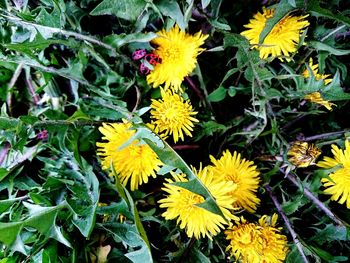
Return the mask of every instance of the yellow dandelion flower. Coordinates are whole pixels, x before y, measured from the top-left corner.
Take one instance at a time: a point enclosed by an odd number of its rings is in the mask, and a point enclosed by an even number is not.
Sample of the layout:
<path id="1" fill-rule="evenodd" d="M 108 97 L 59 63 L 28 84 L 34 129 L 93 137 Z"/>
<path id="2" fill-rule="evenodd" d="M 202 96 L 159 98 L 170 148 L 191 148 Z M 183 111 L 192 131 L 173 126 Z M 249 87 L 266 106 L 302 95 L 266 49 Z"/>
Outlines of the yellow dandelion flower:
<path id="1" fill-rule="evenodd" d="M 317 64 L 313 64 L 313 60 L 311 57 L 309 61 L 309 66 L 312 72 L 315 77 L 316 80 L 318 80 L 322 79 L 324 81 L 325 85 L 328 85 L 331 81 L 332 83 L 332 79 L 327 78 L 331 75 L 327 74 L 322 74 L 322 75 L 318 73 L 318 69 L 319 65 Z M 304 78 L 308 78 L 310 77 L 310 73 L 308 69 L 307 68 L 303 71 L 302 75 Z"/>
<path id="2" fill-rule="evenodd" d="M 345 150 L 339 149 L 336 145 L 332 145 L 332 152 L 335 158 L 328 157 L 324 157 L 323 161 L 318 162 L 317 164 L 319 167 L 327 169 L 333 168 L 337 169 L 335 171 L 329 174 L 329 178 L 322 178 L 321 181 L 326 189 L 325 188 L 324 193 L 331 196 L 331 200 L 336 201 L 341 204 L 346 203 L 347 208 L 350 209 L 350 144 L 347 139 L 345 142 Z"/>
<path id="3" fill-rule="evenodd" d="M 235 222 L 236 224 L 225 231 L 226 239 L 230 240 L 230 243 L 226 250 L 227 251 L 231 250 L 231 256 L 234 256 L 236 260 L 242 260 L 239 262 L 248 263 L 259 262 L 260 255 L 258 253 L 261 249 L 261 244 L 262 242 L 260 234 L 259 228 L 256 224 L 247 222 L 242 216 L 240 220 Z"/>
<path id="4" fill-rule="evenodd" d="M 306 142 L 296 141 L 291 147 L 288 151 L 287 155 L 289 156 L 288 161 L 297 167 L 301 167 L 302 168 L 307 167 L 311 165 L 314 165 L 317 158 L 321 153 L 320 149 L 316 146 L 313 144 Z"/>
<path id="5" fill-rule="evenodd" d="M 241 35 L 245 36 L 253 47 L 259 50 L 260 56 L 263 60 L 271 56 L 274 58 L 277 57 L 281 60 L 283 60 L 283 56 L 289 58 L 291 54 L 297 51 L 298 44 L 300 40 L 300 36 L 303 31 L 303 29 L 309 25 L 308 21 L 304 19 L 308 16 L 295 16 L 287 15 L 276 24 L 268 34 L 261 45 L 259 45 L 259 39 L 260 35 L 263 30 L 268 19 L 273 18 L 275 9 L 269 9 L 263 8 L 263 12 L 255 14 L 248 24 L 244 26 L 247 30 L 243 31 Z"/>
<path id="6" fill-rule="evenodd" d="M 304 99 L 311 102 L 319 104 L 325 107 L 329 110 L 331 111 L 332 110 L 332 106 L 337 105 L 335 104 L 323 99 L 320 92 L 315 92 L 305 95 Z"/>
<path id="7" fill-rule="evenodd" d="M 97 153 L 101 158 L 102 164 L 102 168 L 106 170 L 110 170 L 110 165 L 112 164 L 123 185 L 127 185 L 128 181 L 130 181 L 130 187 L 132 191 L 136 189 L 143 183 L 147 183 L 150 176 L 156 178 L 156 173 L 162 164 L 155 153 L 147 144 L 143 144 L 139 141 L 135 140 L 128 145 L 124 146 L 136 132 L 130 129 L 131 127 L 131 123 L 125 121 L 124 123 L 103 123 L 103 126 L 98 129 L 104 136 L 101 138 L 107 142 L 97 142 L 96 144 L 98 148 Z"/>
<path id="8" fill-rule="evenodd" d="M 183 30 L 182 32 L 176 24 L 175 26 L 168 31 L 164 30 L 157 32 L 158 36 L 150 42 L 156 46 L 156 48 L 153 52 L 161 58 L 161 63 L 155 65 L 154 68 L 147 77 L 147 83 L 156 87 L 157 87 L 163 84 L 165 89 L 171 88 L 176 92 L 180 90 L 181 92 L 181 84 L 185 77 L 189 75 L 195 68 L 197 61 L 197 57 L 204 49 L 200 47 L 204 42 L 208 35 L 203 35 L 200 31 L 194 35 L 187 34 Z"/>
<path id="9" fill-rule="evenodd" d="M 228 183 L 221 181 L 215 179 L 211 170 L 206 167 L 198 171 L 194 171 L 199 180 L 205 185 L 215 199 L 225 218 L 224 218 L 205 209 L 197 206 L 205 201 L 203 197 L 188 190 L 172 184 L 174 182 L 184 182 L 189 181 L 182 175 L 178 175 L 174 176 L 174 180 L 168 179 L 168 183 L 164 184 L 163 190 L 168 194 L 167 197 L 159 201 L 161 208 L 166 208 L 166 211 L 162 215 L 165 219 L 170 220 L 177 218 L 177 222 L 181 229 L 185 229 L 186 233 L 190 239 L 193 235 L 196 239 L 207 236 L 210 240 L 214 236 L 219 233 L 222 228 L 227 224 L 230 219 L 239 219 L 230 212 L 233 208 L 232 203 L 232 198 L 229 193 L 234 190 L 235 186 L 231 183 Z"/>
<path id="10" fill-rule="evenodd" d="M 163 136 L 173 135 L 174 142 L 176 143 L 180 137 L 183 142 L 184 138 L 184 133 L 192 138 L 192 133 L 194 125 L 193 122 L 199 122 L 193 116 L 197 114 L 193 109 L 191 105 L 189 100 L 185 101 L 180 95 L 174 93 L 170 90 L 164 91 L 166 90 L 161 89 L 162 100 L 156 100 L 152 99 L 151 108 L 151 115 L 153 130 L 157 133 Z"/>
<path id="11" fill-rule="evenodd" d="M 230 243 L 226 250 L 231 252 L 231 255 L 235 257 L 236 260 L 243 263 L 279 263 L 283 262 L 287 255 L 288 251 L 287 240 L 286 236 L 280 234 L 281 228 L 276 228 L 277 216 L 275 213 L 271 218 L 265 215 L 260 218 L 258 224 L 248 222 L 243 218 L 236 222 L 236 225 L 225 231 L 226 239 L 230 240 Z"/>
<path id="12" fill-rule="evenodd" d="M 242 159 L 240 154 L 236 152 L 233 153 L 233 156 L 227 149 L 219 160 L 216 160 L 212 155 L 210 158 L 213 164 L 212 169 L 216 177 L 228 182 L 232 182 L 237 186 L 234 191 L 231 192 L 231 195 L 234 201 L 233 203 L 234 207 L 239 208 L 243 208 L 250 212 L 254 212 L 260 202 L 260 200 L 256 195 L 257 190 L 260 182 L 259 173 L 256 168 L 253 162 L 248 160 Z"/>
<path id="13" fill-rule="evenodd" d="M 332 110 L 332 106 L 337 105 L 335 104 L 323 99 L 321 93 L 319 92 L 314 92 L 309 94 L 305 95 L 304 99 L 311 102 L 319 104 L 325 107 L 329 110 L 331 111 Z M 317 64 L 313 64 L 313 61 L 311 57 L 309 61 L 309 66 L 311 70 L 313 75 L 315 76 L 316 80 L 320 80 L 321 79 L 323 80 L 325 85 L 328 85 L 333 80 L 328 78 L 331 75 L 325 74 L 319 74 L 318 69 L 319 65 Z M 302 75 L 305 79 L 310 77 L 310 73 L 308 69 L 307 68 L 303 71 Z"/>
<path id="14" fill-rule="evenodd" d="M 282 229 L 281 227 L 277 228 L 276 227 L 278 217 L 276 213 L 271 217 L 264 215 L 259 219 L 259 223 L 262 240 L 262 250 L 261 257 L 259 262 L 279 263 L 284 261 L 288 253 L 287 238 L 285 235 L 279 234 Z"/>

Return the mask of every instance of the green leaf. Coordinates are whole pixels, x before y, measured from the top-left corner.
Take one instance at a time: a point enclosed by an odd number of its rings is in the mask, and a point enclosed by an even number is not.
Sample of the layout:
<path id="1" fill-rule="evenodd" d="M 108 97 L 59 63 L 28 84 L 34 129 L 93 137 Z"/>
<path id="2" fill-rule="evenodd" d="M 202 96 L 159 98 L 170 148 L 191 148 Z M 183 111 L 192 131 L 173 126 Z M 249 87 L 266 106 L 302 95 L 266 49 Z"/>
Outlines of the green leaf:
<path id="1" fill-rule="evenodd" d="M 333 78 L 332 82 L 325 87 L 323 88 L 321 93 L 324 99 L 327 100 L 334 101 L 349 100 L 350 98 L 350 93 L 345 93 L 341 86 L 340 85 L 340 76 L 339 71 L 337 71 Z"/>
<path id="2" fill-rule="evenodd" d="M 157 37 L 157 34 L 152 32 L 148 32 L 150 33 L 137 33 L 129 34 L 111 35 L 107 36 L 104 38 L 104 42 L 116 48 L 119 48 L 126 44 L 137 42 L 142 43 L 149 42 L 153 39 Z"/>
<path id="3" fill-rule="evenodd" d="M 217 20 L 210 19 L 209 21 L 212 26 L 219 30 L 221 30 L 230 31 L 231 29 L 231 28 L 228 24 L 220 22 Z"/>
<path id="4" fill-rule="evenodd" d="M 315 16 L 319 16 L 329 18 L 335 20 L 344 24 L 350 27 L 350 18 L 338 13 L 336 14 L 331 11 L 328 9 L 327 9 L 320 7 L 320 1 L 318 0 L 310 0 L 307 6 L 307 10 L 313 15 Z"/>
<path id="5" fill-rule="evenodd" d="M 291 6 L 295 8 L 296 7 L 296 3 L 295 0 L 288 0 L 288 2 Z"/>
<path id="6" fill-rule="evenodd" d="M 234 97 L 237 93 L 237 91 L 236 87 L 230 86 L 228 90 L 228 94 L 230 97 Z"/>
<path id="7" fill-rule="evenodd" d="M 211 0 L 201 0 L 202 9 L 204 9 L 210 4 Z"/>
<path id="8" fill-rule="evenodd" d="M 0 117 L 0 130 L 5 130 L 16 129 L 20 122 L 19 120 L 14 118 Z"/>
<path id="9" fill-rule="evenodd" d="M 207 99 L 212 102 L 217 102 L 221 101 L 226 97 L 227 91 L 223 86 L 221 86 L 215 90 L 208 95 Z"/>
<path id="10" fill-rule="evenodd" d="M 20 198 L 16 198 L 4 200 L 0 200 L 0 214 L 4 212 L 10 208 L 15 202 L 23 200 L 25 198 L 18 197 Z"/>
<path id="11" fill-rule="evenodd" d="M 192 262 L 211 263 L 211 260 L 203 254 L 200 250 L 201 249 L 196 248 L 192 248 L 190 251 L 189 256 L 189 260 L 187 261 Z"/>
<path id="12" fill-rule="evenodd" d="M 226 33 L 224 37 L 224 48 L 229 47 L 236 47 L 249 50 L 248 49 L 250 48 L 250 45 L 247 39 L 244 37 L 238 34 L 228 33 Z"/>
<path id="13" fill-rule="evenodd" d="M 341 56 L 350 54 L 350 50 L 345 50 L 333 48 L 333 47 L 324 43 L 317 41 L 309 41 L 308 44 L 309 45 L 319 51 L 326 51 L 336 56 Z"/>
<path id="14" fill-rule="evenodd" d="M 49 207 L 42 207 L 38 205 L 31 204 L 27 202 L 23 202 L 23 205 L 28 209 L 30 217 L 29 218 L 25 220 L 25 225 L 28 226 L 32 227 L 36 229 L 42 234 L 46 234 L 50 228 L 54 225 L 55 219 L 60 208 L 61 207 L 57 208 L 57 206 Z"/>
<path id="15" fill-rule="evenodd" d="M 23 226 L 23 222 L 19 222 L 1 223 L 0 221 L 0 234 L 1 232 L 0 238 L 0 242 L 4 243 L 6 245 L 11 245 L 16 239 Z"/>
<path id="16" fill-rule="evenodd" d="M 161 13 L 163 14 L 161 15 L 167 16 L 173 19 L 180 28 L 181 30 L 185 30 L 187 28 L 187 24 L 185 21 L 184 16 L 177 1 L 173 0 L 161 0 L 157 2 L 156 5 Z"/>
<path id="17" fill-rule="evenodd" d="M 344 241 L 348 240 L 348 236 L 347 229 L 345 226 L 340 226 L 338 225 L 336 226 L 332 224 L 328 224 L 325 228 L 321 229 L 317 229 L 317 233 L 310 239 L 316 242 L 321 246 L 329 240 L 335 240 Z"/>
<path id="18" fill-rule="evenodd" d="M 135 21 L 139 16 L 145 7 L 147 3 L 143 0 L 120 0 L 116 1 L 112 0 L 103 0 L 100 4 L 96 6 L 96 8 L 92 10 L 90 14 L 93 15 L 114 15 L 118 17 L 126 20 Z"/>

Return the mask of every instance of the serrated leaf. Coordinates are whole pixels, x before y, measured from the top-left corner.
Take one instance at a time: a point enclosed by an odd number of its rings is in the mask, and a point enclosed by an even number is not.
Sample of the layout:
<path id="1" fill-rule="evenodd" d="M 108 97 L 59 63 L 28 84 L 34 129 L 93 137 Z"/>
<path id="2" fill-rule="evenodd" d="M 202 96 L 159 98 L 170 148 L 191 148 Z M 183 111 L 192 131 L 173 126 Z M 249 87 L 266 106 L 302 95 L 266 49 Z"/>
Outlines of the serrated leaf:
<path id="1" fill-rule="evenodd" d="M 11 245 L 16 239 L 23 226 L 23 222 L 17 222 L 1 223 L 0 221 L 0 234 L 1 232 L 0 238 L 0 242 L 1 242 L 7 245 Z"/>
<path id="2" fill-rule="evenodd" d="M 180 29 L 184 31 L 187 27 L 187 25 L 185 21 L 184 16 L 177 1 L 173 0 L 162 0 L 158 2 L 157 1 L 156 5 L 162 14 L 162 15 L 167 16 L 173 19 L 180 28 Z"/>
<path id="3" fill-rule="evenodd" d="M 231 28 L 228 24 L 220 22 L 217 20 L 211 20 L 213 19 L 209 20 L 210 24 L 217 29 L 221 30 L 230 31 L 231 29 Z"/>
<path id="4" fill-rule="evenodd" d="M 338 13 L 336 14 L 329 10 L 324 8 L 320 7 L 320 1 L 318 0 L 310 0 L 307 6 L 307 9 L 312 15 L 317 16 L 326 17 L 337 21 L 343 23 L 349 27 L 350 27 L 350 18 Z"/>
<path id="5" fill-rule="evenodd" d="M 245 49 L 249 49 L 250 47 L 250 45 L 247 39 L 239 34 L 227 33 L 224 38 L 224 47 L 236 47 Z"/>
<path id="6" fill-rule="evenodd" d="M 27 226 L 32 227 L 36 229 L 42 234 L 47 234 L 49 229 L 55 224 L 55 220 L 58 212 L 64 205 L 64 204 L 57 206 L 48 207 L 44 207 L 37 205 L 31 204 L 27 202 L 23 202 L 23 205 L 28 209 L 29 213 L 30 216 L 24 221 L 24 225 Z"/>
<path id="7" fill-rule="evenodd" d="M 92 10 L 90 14 L 93 15 L 114 15 L 120 18 L 127 20 L 135 21 L 139 16 L 146 5 L 146 2 L 143 0 L 120 0 L 116 1 L 112 0 L 103 0 L 100 4 L 96 6 L 96 8 Z"/>
<path id="8" fill-rule="evenodd" d="M 4 212 L 14 204 L 15 202 L 23 200 L 23 198 L 19 197 L 21 198 L 16 198 L 4 200 L 0 200 L 0 214 Z"/>
<path id="9" fill-rule="evenodd" d="M 336 56 L 341 56 L 350 54 L 350 50 L 337 49 L 331 46 L 321 42 L 317 41 L 309 41 L 308 44 L 309 45 L 319 51 L 326 51 Z"/>
<path id="10" fill-rule="evenodd" d="M 107 36 L 104 38 L 104 42 L 112 46 L 112 47 L 119 48 L 126 44 L 138 42 L 139 43 L 146 43 L 157 37 L 157 34 L 153 32 L 148 32 L 150 33 L 139 33 L 127 34 L 111 35 Z"/>
<path id="11" fill-rule="evenodd" d="M 201 0 L 202 9 L 204 9 L 210 4 L 211 0 Z"/>
<path id="12" fill-rule="evenodd" d="M 338 225 L 336 226 L 332 224 L 328 224 L 325 228 L 321 229 L 317 229 L 317 230 L 316 234 L 310 239 L 318 243 L 319 245 L 323 245 L 328 240 L 335 240 L 344 241 L 348 240 L 348 235 L 347 228 L 344 226 L 340 226 Z"/>

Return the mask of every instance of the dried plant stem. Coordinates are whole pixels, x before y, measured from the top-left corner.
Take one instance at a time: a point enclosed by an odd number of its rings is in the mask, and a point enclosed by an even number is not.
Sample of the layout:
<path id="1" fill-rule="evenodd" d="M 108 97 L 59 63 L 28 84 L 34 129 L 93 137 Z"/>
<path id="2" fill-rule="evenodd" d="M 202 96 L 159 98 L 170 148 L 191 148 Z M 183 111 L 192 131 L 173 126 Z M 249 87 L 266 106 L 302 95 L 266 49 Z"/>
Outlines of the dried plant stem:
<path id="1" fill-rule="evenodd" d="M 136 100 L 134 108 L 132 109 L 132 113 L 134 113 L 137 109 L 140 103 L 141 99 L 141 93 L 138 87 L 137 86 L 133 86 L 135 87 L 136 95 Z"/>
<path id="2" fill-rule="evenodd" d="M 325 36 L 319 41 L 323 42 L 324 41 L 334 34 L 343 29 L 347 26 L 346 25 L 342 25 L 333 30 Z"/>
<path id="3" fill-rule="evenodd" d="M 10 149 L 10 145 L 11 146 L 9 142 L 5 142 L 4 146 L 3 147 L 0 152 L 0 165 L 2 164 L 6 157 Z"/>
<path id="4" fill-rule="evenodd" d="M 8 85 L 8 91 L 6 102 L 8 109 L 8 110 L 11 114 L 12 100 L 12 94 L 11 90 L 14 86 L 23 68 L 24 63 L 19 63 L 17 67 Z"/>
<path id="5" fill-rule="evenodd" d="M 301 186 L 303 188 L 303 192 L 306 197 L 311 201 L 319 208 L 330 218 L 338 225 L 343 226 L 345 225 L 325 206 L 317 197 L 315 197 L 309 189 L 303 186 L 301 182 L 293 175 L 289 173 L 284 175 L 286 176 L 286 178 L 296 186 L 299 187 Z"/>
<path id="6" fill-rule="evenodd" d="M 325 133 L 321 134 L 308 137 L 304 138 L 303 141 L 311 141 L 320 139 L 324 139 L 330 137 L 341 135 L 345 133 L 350 131 L 350 130 L 346 129 L 345 130 L 334 132 Z"/>
<path id="7" fill-rule="evenodd" d="M 175 145 L 171 147 L 175 150 L 191 150 L 200 148 L 200 146 L 198 145 Z"/>
<path id="8" fill-rule="evenodd" d="M 287 228 L 292 237 L 293 241 L 297 248 L 302 258 L 304 263 L 309 263 L 309 262 L 305 255 L 303 250 L 302 245 L 299 240 L 296 233 L 293 228 L 287 217 L 283 211 L 283 210 L 280 204 L 275 196 L 273 195 L 272 190 L 270 186 L 266 185 L 265 188 L 274 204 L 278 212 L 284 221 Z"/>
<path id="9" fill-rule="evenodd" d="M 32 98 L 35 105 L 39 105 L 38 104 L 40 100 L 40 99 L 38 95 L 35 90 L 32 79 L 30 74 L 30 70 L 26 71 L 26 83 L 28 90 L 29 93 Z"/>

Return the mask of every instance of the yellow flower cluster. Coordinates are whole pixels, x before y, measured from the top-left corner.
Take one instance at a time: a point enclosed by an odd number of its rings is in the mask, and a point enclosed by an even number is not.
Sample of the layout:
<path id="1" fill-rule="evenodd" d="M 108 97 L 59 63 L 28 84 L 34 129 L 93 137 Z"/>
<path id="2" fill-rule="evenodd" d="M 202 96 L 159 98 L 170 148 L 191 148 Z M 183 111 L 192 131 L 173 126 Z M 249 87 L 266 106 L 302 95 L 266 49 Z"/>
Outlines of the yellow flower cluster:
<path id="1" fill-rule="evenodd" d="M 280 233 L 282 228 L 276 226 L 278 217 L 275 213 L 271 218 L 265 215 L 260 218 L 257 224 L 248 222 L 242 217 L 240 221 L 236 221 L 236 224 L 225 231 L 226 239 L 230 240 L 230 243 L 227 249 L 236 260 L 243 263 L 279 263 L 284 262 L 288 252 L 287 240 L 286 236 Z"/>
<path id="2" fill-rule="evenodd" d="M 254 212 L 260 201 L 256 194 L 260 181 L 259 174 L 253 162 L 242 159 L 240 154 L 236 152 L 232 153 L 226 150 L 220 159 L 216 160 L 212 155 L 210 158 L 213 164 L 206 167 L 198 171 L 194 171 L 198 178 L 210 192 L 216 201 L 222 212 L 227 220 L 234 219 L 239 219 L 231 213 L 239 209 L 245 209 L 250 212 Z M 186 232 L 188 236 L 197 238 L 206 236 L 211 238 L 211 235 L 216 235 L 219 231 L 228 221 L 223 220 L 223 218 L 203 208 L 196 206 L 204 202 L 204 198 L 187 190 L 171 184 L 174 181 L 187 181 L 180 176 L 174 176 L 174 180 L 169 180 L 163 190 L 169 195 L 160 201 L 161 207 L 168 209 L 162 215 L 167 219 L 173 219 L 177 218 L 177 223 L 179 223 L 181 228 L 186 228 Z"/>
<path id="3" fill-rule="evenodd" d="M 161 63 L 157 63 L 147 76 L 147 84 L 157 87 L 164 85 L 161 89 L 161 100 L 152 100 L 151 109 L 151 117 L 152 121 L 149 127 L 153 127 L 153 130 L 161 136 L 173 135 L 175 144 L 179 139 L 184 140 L 184 134 L 191 137 L 194 125 L 193 123 L 199 121 L 193 116 L 198 113 L 193 110 L 189 100 L 185 100 L 181 95 L 182 91 L 181 85 L 185 77 L 189 75 L 194 69 L 197 63 L 197 57 L 204 49 L 200 47 L 204 42 L 208 35 L 203 35 L 201 32 L 191 35 L 183 31 L 176 25 L 168 31 L 164 30 L 157 32 L 158 36 L 150 42 L 156 47 L 153 53 L 161 58 Z"/>
<path id="4" fill-rule="evenodd" d="M 191 137 L 194 125 L 198 120 L 194 117 L 197 113 L 193 109 L 189 100 L 185 100 L 181 94 L 182 89 L 181 84 L 185 77 L 189 75 L 195 67 L 197 62 L 196 58 L 204 49 L 200 47 L 208 36 L 199 32 L 194 35 L 187 34 L 176 25 L 168 31 L 164 30 L 157 32 L 158 36 L 151 43 L 156 46 L 153 54 L 159 57 L 159 61 L 147 77 L 147 82 L 154 87 L 157 87 L 164 84 L 164 88 L 161 88 L 161 98 L 157 100 L 152 98 L 151 109 L 151 122 L 146 125 L 163 138 L 167 138 L 171 134 L 175 143 L 180 139 L 184 141 L 184 134 Z M 132 140 L 132 137 L 135 133 L 130 122 L 125 121 L 122 123 L 104 124 L 99 129 L 104 136 L 103 138 L 104 142 L 97 142 L 97 153 L 101 159 L 103 169 L 110 170 L 112 165 L 118 177 L 123 185 L 130 183 L 131 190 L 136 190 L 142 184 L 148 182 L 149 177 L 156 177 L 156 173 L 163 164 L 153 150 L 147 145 L 137 140 Z"/>
<path id="5" fill-rule="evenodd" d="M 277 58 L 282 61 L 285 60 L 290 61 L 292 54 L 296 52 L 300 42 L 300 38 L 305 29 L 309 26 L 309 22 L 304 19 L 308 16 L 296 16 L 288 15 L 278 21 L 267 35 L 261 44 L 259 44 L 260 36 L 265 27 L 268 20 L 274 17 L 275 10 L 263 8 L 263 11 L 256 13 L 246 26 L 243 26 L 248 29 L 240 33 L 248 39 L 253 48 L 259 50 L 260 58 L 265 59 L 271 57 L 272 59 Z M 323 98 L 321 93 L 317 91 L 309 94 L 306 94 L 304 98 L 306 100 L 324 106 L 330 111 L 335 104 L 328 101 Z M 318 69 L 318 64 L 313 64 L 313 60 L 310 58 L 309 65 L 312 74 L 315 76 L 316 80 L 324 79 L 324 84 L 327 85 L 333 80 L 328 78 L 331 75 L 323 74 L 319 74 Z M 307 68 L 302 73 L 303 78 L 310 78 L 310 73 Z"/>

